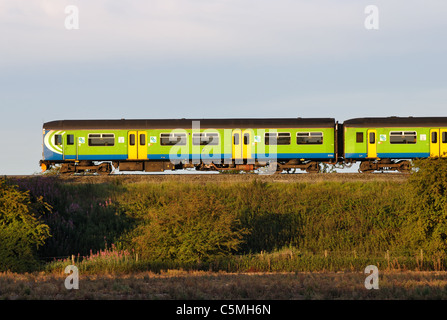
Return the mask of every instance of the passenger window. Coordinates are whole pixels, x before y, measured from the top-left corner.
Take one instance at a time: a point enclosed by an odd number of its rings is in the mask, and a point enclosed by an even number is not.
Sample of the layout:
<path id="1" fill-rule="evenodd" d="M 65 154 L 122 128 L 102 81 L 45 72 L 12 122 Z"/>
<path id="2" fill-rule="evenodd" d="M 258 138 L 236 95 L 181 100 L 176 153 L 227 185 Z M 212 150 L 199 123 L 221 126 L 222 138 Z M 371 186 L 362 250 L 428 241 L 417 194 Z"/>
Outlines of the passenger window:
<path id="1" fill-rule="evenodd" d="M 442 143 L 447 143 L 447 132 L 442 132 Z"/>
<path id="2" fill-rule="evenodd" d="M 281 133 L 265 133 L 264 140 L 265 138 L 265 144 L 268 145 L 290 145 L 291 140 L 291 136 L 289 132 L 285 132 Z"/>
<path id="3" fill-rule="evenodd" d="M 356 132 L 356 142 L 359 143 L 363 143 L 363 132 Z"/>
<path id="4" fill-rule="evenodd" d="M 69 134 L 68 136 L 67 134 L 67 145 L 74 145 L 74 136 L 73 134 Z"/>
<path id="5" fill-rule="evenodd" d="M 55 135 L 55 145 L 60 146 L 58 145 L 62 145 L 62 135 Z"/>
<path id="6" fill-rule="evenodd" d="M 114 146 L 115 142 L 115 135 L 113 134 L 89 134 L 88 137 L 88 145 L 91 146 Z"/>
<path id="7" fill-rule="evenodd" d="M 160 144 L 164 146 L 182 145 L 186 145 L 187 143 L 187 138 L 186 133 L 161 133 L 160 136 Z"/>
<path id="8" fill-rule="evenodd" d="M 323 133 L 321 132 L 297 132 L 297 139 L 296 141 L 298 145 L 307 144 L 313 144 L 311 145 L 319 144 L 323 144 Z"/>
<path id="9" fill-rule="evenodd" d="M 390 143 L 393 144 L 415 144 L 417 139 L 417 135 L 415 131 L 394 131 L 390 132 Z"/>
<path id="10" fill-rule="evenodd" d="M 214 133 L 211 132 L 207 133 L 193 133 L 193 145 L 218 145 L 219 143 L 219 137 L 218 133 Z"/>

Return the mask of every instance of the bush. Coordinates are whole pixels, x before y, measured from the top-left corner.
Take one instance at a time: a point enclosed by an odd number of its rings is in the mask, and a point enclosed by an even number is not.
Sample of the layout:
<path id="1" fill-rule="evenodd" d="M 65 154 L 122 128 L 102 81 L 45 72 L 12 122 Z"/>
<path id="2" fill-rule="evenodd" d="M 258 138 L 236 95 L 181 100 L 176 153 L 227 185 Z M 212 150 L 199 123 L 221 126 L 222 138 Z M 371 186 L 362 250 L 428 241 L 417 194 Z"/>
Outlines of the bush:
<path id="1" fill-rule="evenodd" d="M 50 211 L 50 207 L 41 198 L 32 198 L 27 191 L 19 191 L 16 186 L 13 186 L 6 183 L 5 179 L 0 179 L 0 271 L 9 271 L 19 272 L 28 271 L 34 269 L 38 263 L 36 256 L 37 249 L 44 244 L 45 240 L 50 236 L 49 227 L 40 220 L 44 213 Z"/>
<path id="2" fill-rule="evenodd" d="M 229 254 L 232 250 L 237 250 L 241 242 L 245 230 L 239 226 L 236 216 L 215 196 L 199 192 L 186 192 L 176 201 L 168 201 L 158 207 L 150 207 L 143 220 L 130 235 L 130 241 L 137 251 L 141 253 L 143 258 L 155 260 L 170 260 L 184 262 L 191 262 L 206 261 L 215 257 Z"/>
<path id="3" fill-rule="evenodd" d="M 436 159 L 422 160 L 415 161 L 415 165 L 416 169 L 409 179 L 409 189 L 408 204 L 405 211 L 406 221 L 403 231 L 405 244 L 410 247 L 422 249 L 428 255 L 436 259 L 442 259 L 446 258 L 447 248 L 447 159 L 440 158 Z"/>
<path id="4" fill-rule="evenodd" d="M 97 251 L 105 248 L 107 242 L 112 244 L 131 224 L 131 219 L 117 211 L 115 203 L 116 194 L 122 194 L 127 195 L 121 186 L 111 183 L 104 184 L 87 182 L 81 183 L 73 183 L 67 182 L 55 176 L 38 176 L 30 178 L 20 179 L 15 181 L 21 190 L 29 190 L 31 196 L 38 197 L 43 196 L 46 202 L 52 206 L 52 214 L 43 216 L 43 220 L 50 228 L 52 237 L 47 240 L 44 246 L 39 249 L 39 256 L 43 258 L 71 256 L 73 254 L 87 255 L 92 250 Z"/>

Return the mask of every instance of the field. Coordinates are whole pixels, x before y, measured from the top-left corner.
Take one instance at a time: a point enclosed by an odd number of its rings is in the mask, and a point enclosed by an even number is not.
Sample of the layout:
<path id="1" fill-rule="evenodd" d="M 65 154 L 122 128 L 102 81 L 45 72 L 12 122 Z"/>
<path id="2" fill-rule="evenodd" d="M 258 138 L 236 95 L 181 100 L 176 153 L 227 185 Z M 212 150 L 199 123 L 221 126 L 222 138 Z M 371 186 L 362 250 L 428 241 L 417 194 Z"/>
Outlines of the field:
<path id="1" fill-rule="evenodd" d="M 142 300 L 237 300 L 241 299 L 254 300 L 330 300 L 338 299 L 352 300 L 408 300 L 447 299 L 447 273 L 443 272 L 385 271 L 379 275 L 379 289 L 367 290 L 364 285 L 366 276 L 362 273 L 346 272 L 255 273 L 236 273 L 168 270 L 160 273 L 144 272 L 125 274 L 92 274 L 79 277 L 79 290 L 67 290 L 64 286 L 65 274 L 28 273 L 24 274 L 4 273 L 0 274 L 0 299 L 14 300 L 19 299 L 52 300 L 107 300 L 111 299 Z"/>
<path id="2" fill-rule="evenodd" d="M 0 299 L 152 299 L 263 299 L 299 300 L 346 299 L 445 299 L 447 292 L 447 249 L 446 195 L 447 189 L 446 162 L 430 162 L 413 174 L 332 174 L 256 175 L 252 174 L 83 176 L 67 177 L 50 176 L 12 177 L 2 180 L 0 202 L 2 220 L 7 222 L 0 230 L 0 268 Z M 74 265 L 79 269 L 80 290 L 67 290 L 64 286 L 65 266 Z M 377 266 L 379 290 L 365 288 L 365 266 Z"/>

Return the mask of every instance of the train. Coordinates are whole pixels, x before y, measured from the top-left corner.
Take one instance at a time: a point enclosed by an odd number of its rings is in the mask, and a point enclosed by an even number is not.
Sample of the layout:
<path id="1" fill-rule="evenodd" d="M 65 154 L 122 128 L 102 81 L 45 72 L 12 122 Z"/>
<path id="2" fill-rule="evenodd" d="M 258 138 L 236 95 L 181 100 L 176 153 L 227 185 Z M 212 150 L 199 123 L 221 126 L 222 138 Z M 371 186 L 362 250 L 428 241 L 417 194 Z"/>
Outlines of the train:
<path id="1" fill-rule="evenodd" d="M 447 157 L 447 117 L 391 117 L 354 118 L 339 122 L 332 118 L 271 118 L 181 119 L 122 119 L 100 120 L 58 120 L 44 123 L 42 133 L 43 144 L 42 158 L 39 163 L 43 173 L 57 166 L 59 174 L 76 174 L 89 173 L 105 175 L 115 172 L 162 172 L 168 170 L 194 169 L 200 171 L 218 171 L 227 172 L 246 171 L 274 173 L 304 171 L 311 173 L 321 172 L 322 164 L 346 167 L 359 162 L 359 172 L 366 173 L 380 171 L 409 172 L 412 159 Z"/>

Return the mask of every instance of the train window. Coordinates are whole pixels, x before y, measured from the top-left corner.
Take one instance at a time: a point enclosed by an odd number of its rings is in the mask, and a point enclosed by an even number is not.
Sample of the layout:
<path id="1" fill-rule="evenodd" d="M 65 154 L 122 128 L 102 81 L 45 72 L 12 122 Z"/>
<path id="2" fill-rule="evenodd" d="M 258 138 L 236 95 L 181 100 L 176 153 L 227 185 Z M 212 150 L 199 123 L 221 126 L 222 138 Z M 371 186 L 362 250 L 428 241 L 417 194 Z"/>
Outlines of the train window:
<path id="1" fill-rule="evenodd" d="M 431 137 L 431 142 L 433 143 L 437 143 L 437 132 L 432 132 Z"/>
<path id="2" fill-rule="evenodd" d="M 115 144 L 115 135 L 113 134 L 89 134 L 88 137 L 88 145 L 91 146 L 114 146 Z"/>
<path id="3" fill-rule="evenodd" d="M 203 133 L 193 133 L 193 145 L 218 145 L 219 143 L 219 137 L 218 133 L 206 132 Z"/>
<path id="4" fill-rule="evenodd" d="M 73 134 L 69 134 L 68 136 L 67 134 L 67 145 L 74 145 L 74 136 Z"/>
<path id="5" fill-rule="evenodd" d="M 356 142 L 359 143 L 363 143 L 363 132 L 356 132 Z"/>
<path id="6" fill-rule="evenodd" d="M 375 132 L 370 132 L 369 135 L 369 142 L 370 144 L 374 144 L 375 142 Z"/>
<path id="7" fill-rule="evenodd" d="M 447 132 L 442 132 L 442 143 L 447 143 Z"/>
<path id="8" fill-rule="evenodd" d="M 297 138 L 296 142 L 300 145 L 305 144 L 323 144 L 323 133 L 321 132 L 297 132 Z"/>
<path id="9" fill-rule="evenodd" d="M 415 131 L 393 131 L 391 132 L 390 133 L 390 143 L 393 144 L 415 144 L 417 139 L 416 140 L 417 135 Z"/>
<path id="10" fill-rule="evenodd" d="M 239 145 L 239 133 L 235 133 L 233 136 L 233 144 L 235 145 Z"/>
<path id="11" fill-rule="evenodd" d="M 131 146 L 135 146 L 135 134 L 130 134 L 129 137 L 129 145 Z"/>
<path id="12" fill-rule="evenodd" d="M 275 133 L 265 133 L 265 144 L 268 145 L 274 145 L 276 144 L 276 140 L 277 134 Z"/>
<path id="13" fill-rule="evenodd" d="M 62 145 L 62 135 L 55 135 L 55 145 Z"/>
<path id="14" fill-rule="evenodd" d="M 265 133 L 265 144 L 268 145 L 290 145 L 291 137 L 290 133 L 286 132 L 278 133 Z"/>
<path id="15" fill-rule="evenodd" d="M 146 134 L 140 134 L 140 145 L 142 146 L 146 145 Z"/>
<path id="16" fill-rule="evenodd" d="M 160 144 L 165 146 L 180 145 L 186 145 L 187 141 L 186 133 L 161 133 L 160 136 Z"/>
<path id="17" fill-rule="evenodd" d="M 244 133 L 244 145 L 248 145 L 249 143 L 249 133 Z"/>

